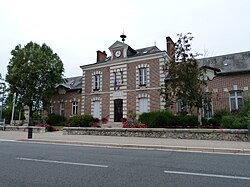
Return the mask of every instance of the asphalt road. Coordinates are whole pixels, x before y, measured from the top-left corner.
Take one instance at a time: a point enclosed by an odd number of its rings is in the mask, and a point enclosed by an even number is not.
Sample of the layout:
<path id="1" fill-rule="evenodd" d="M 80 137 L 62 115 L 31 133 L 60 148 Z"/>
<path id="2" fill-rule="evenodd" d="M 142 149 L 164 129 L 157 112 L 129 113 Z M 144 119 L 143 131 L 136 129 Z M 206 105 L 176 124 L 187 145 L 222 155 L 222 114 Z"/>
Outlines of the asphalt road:
<path id="1" fill-rule="evenodd" d="M 123 186 L 129 187 L 130 186 L 148 186 L 152 187 L 165 186 L 189 186 L 193 187 L 200 186 L 226 187 L 235 186 L 245 187 L 250 186 L 250 155 L 215 154 L 195 153 L 182 152 L 160 151 L 129 149 L 92 147 L 65 145 L 43 144 L 0 141 L 0 187 L 53 187 L 58 186 L 62 187 L 77 186 L 82 186 L 93 187 L 98 186 L 109 187 L 114 186 L 118 187 Z"/>

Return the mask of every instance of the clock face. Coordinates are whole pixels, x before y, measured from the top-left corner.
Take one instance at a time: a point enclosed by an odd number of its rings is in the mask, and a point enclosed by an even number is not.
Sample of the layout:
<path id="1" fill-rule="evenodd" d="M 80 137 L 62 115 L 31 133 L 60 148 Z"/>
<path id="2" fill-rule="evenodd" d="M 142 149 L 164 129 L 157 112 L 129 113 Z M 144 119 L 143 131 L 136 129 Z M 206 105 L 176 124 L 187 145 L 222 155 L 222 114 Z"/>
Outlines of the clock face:
<path id="1" fill-rule="evenodd" d="M 118 49 L 115 53 L 116 58 L 117 57 L 120 57 L 121 55 L 121 51 L 119 50 Z"/>

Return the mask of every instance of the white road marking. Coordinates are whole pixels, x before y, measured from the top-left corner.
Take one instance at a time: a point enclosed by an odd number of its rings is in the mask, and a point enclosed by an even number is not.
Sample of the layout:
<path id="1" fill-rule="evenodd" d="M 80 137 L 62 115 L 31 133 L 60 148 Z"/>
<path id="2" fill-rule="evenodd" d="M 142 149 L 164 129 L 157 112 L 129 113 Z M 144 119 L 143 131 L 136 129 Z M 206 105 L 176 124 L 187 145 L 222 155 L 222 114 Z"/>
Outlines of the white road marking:
<path id="1" fill-rule="evenodd" d="M 188 172 L 172 171 L 164 171 L 164 173 L 174 174 L 185 175 L 192 175 L 197 176 L 212 177 L 222 178 L 235 179 L 246 180 L 250 180 L 250 177 L 242 177 L 238 176 L 222 175 L 211 174 L 197 173 Z"/>
<path id="2" fill-rule="evenodd" d="M 106 168 L 109 166 L 105 165 L 89 164 L 83 163 L 67 162 L 63 161 L 49 160 L 34 159 L 30 158 L 15 158 L 18 160 L 30 161 L 37 162 L 53 163 L 61 164 L 74 165 L 83 166 L 98 167 Z"/>

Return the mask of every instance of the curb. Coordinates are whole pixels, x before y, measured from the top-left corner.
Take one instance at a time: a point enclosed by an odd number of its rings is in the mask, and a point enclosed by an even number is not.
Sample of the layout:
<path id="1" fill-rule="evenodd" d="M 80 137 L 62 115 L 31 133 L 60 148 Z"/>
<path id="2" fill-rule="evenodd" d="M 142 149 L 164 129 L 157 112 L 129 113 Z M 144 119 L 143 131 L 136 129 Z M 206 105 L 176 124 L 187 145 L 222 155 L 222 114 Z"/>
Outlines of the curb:
<path id="1" fill-rule="evenodd" d="M 125 144 L 107 143 L 87 142 L 73 141 L 53 140 L 49 140 L 35 139 L 37 140 L 31 139 L 23 139 L 19 140 L 16 140 L 20 142 L 39 143 L 44 143 L 63 144 L 70 145 L 89 146 L 107 147 L 122 148 L 134 148 L 141 149 L 160 150 L 179 151 L 195 152 L 214 153 L 243 154 L 250 154 L 250 149 L 244 149 L 224 148 L 218 148 L 202 147 L 198 147 L 178 146 L 171 146 L 153 145 L 133 144 Z"/>

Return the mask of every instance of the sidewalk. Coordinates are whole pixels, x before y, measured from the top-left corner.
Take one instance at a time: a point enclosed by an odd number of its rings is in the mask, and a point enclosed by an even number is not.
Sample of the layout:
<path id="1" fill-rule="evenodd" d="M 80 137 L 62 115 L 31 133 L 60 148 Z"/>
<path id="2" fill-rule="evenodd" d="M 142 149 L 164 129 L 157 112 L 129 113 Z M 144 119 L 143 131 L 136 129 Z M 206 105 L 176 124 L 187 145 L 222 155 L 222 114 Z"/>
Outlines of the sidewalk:
<path id="1" fill-rule="evenodd" d="M 196 140 L 178 139 L 151 138 L 131 137 L 104 136 L 80 135 L 63 135 L 62 131 L 55 132 L 37 133 L 33 133 L 32 139 L 28 139 L 28 132 L 8 131 L 0 131 L 0 141 L 4 141 L 8 140 L 37 143 L 50 143 L 69 144 L 91 146 L 118 147 L 129 148 L 155 149 L 167 150 L 184 151 L 210 152 L 227 153 L 231 153 L 250 154 L 250 142 L 223 141 Z"/>

